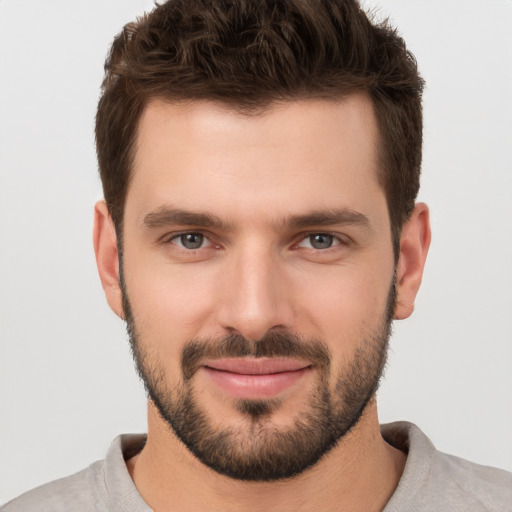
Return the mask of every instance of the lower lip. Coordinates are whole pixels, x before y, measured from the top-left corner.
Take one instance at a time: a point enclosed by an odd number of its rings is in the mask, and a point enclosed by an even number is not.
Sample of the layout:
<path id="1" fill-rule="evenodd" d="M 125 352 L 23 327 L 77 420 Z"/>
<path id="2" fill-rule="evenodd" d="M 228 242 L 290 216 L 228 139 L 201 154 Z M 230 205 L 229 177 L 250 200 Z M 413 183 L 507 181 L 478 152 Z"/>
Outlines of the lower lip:
<path id="1" fill-rule="evenodd" d="M 203 370 L 217 386 L 235 398 L 244 399 L 268 399 L 273 397 L 291 387 L 304 377 L 306 373 L 311 369 L 307 367 L 297 370 L 270 374 L 256 375 L 241 374 L 217 370 L 207 367 L 202 367 Z"/>

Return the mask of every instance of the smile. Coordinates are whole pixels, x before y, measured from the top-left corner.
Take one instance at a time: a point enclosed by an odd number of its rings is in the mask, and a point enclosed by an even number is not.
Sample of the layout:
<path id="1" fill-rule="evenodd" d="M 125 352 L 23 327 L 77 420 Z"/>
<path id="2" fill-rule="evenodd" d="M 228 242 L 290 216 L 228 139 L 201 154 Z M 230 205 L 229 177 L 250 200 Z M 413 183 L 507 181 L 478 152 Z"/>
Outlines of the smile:
<path id="1" fill-rule="evenodd" d="M 305 376 L 311 369 L 311 365 L 297 360 L 278 358 L 231 358 L 204 362 L 201 369 L 211 380 L 214 384 L 233 397 L 241 399 L 269 399 L 290 388 Z"/>

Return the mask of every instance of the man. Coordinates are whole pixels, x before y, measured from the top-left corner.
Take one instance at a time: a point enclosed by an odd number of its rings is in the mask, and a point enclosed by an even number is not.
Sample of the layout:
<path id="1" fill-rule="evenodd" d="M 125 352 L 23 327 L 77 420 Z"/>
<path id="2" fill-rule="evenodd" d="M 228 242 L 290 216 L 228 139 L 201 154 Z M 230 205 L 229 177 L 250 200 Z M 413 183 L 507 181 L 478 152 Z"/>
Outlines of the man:
<path id="1" fill-rule="evenodd" d="M 416 204 L 421 156 L 421 78 L 401 39 L 388 26 L 372 26 L 355 2 L 196 2 L 171 0 L 137 23 L 128 25 L 112 46 L 97 116 L 97 147 L 105 199 L 96 206 L 94 241 L 99 272 L 110 307 L 126 321 L 136 363 L 149 395 L 148 436 L 124 436 L 115 440 L 105 459 L 78 474 L 32 491 L 7 505 L 4 510 L 386 510 L 506 510 L 511 500 L 511 475 L 439 453 L 417 427 L 402 423 L 379 427 L 375 395 L 385 362 L 391 321 L 411 315 L 431 237 L 426 205 Z"/>

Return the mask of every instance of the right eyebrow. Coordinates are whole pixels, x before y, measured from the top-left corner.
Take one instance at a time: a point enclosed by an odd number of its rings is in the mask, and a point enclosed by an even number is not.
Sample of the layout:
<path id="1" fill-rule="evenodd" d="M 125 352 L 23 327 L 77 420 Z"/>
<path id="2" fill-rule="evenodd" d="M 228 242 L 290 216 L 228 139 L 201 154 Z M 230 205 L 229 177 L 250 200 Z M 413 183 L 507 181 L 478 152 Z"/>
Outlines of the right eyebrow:
<path id="1" fill-rule="evenodd" d="M 194 212 L 182 209 L 178 209 L 165 206 L 162 206 L 151 212 L 146 215 L 143 220 L 143 225 L 149 228 L 160 228 L 169 226 L 180 225 L 192 226 L 210 228 L 215 228 L 221 230 L 228 230 L 232 227 L 218 217 L 209 213 L 199 212 Z"/>

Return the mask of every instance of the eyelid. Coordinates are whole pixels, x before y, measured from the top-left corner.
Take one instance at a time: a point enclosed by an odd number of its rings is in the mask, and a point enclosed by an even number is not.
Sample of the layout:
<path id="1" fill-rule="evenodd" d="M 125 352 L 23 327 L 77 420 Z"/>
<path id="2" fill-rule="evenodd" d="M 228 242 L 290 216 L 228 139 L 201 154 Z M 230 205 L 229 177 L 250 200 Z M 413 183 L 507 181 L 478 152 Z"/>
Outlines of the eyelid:
<path id="1" fill-rule="evenodd" d="M 174 243 L 174 241 L 180 238 L 185 235 L 194 234 L 203 236 L 205 242 L 208 242 L 208 244 L 195 250 L 207 248 L 214 245 L 211 236 L 207 234 L 200 230 L 193 230 L 190 229 L 177 232 L 169 233 L 162 237 L 161 239 L 164 244 L 171 244 L 188 251 L 192 251 L 192 249 L 187 249 L 180 244 Z"/>
<path id="2" fill-rule="evenodd" d="M 345 235 L 339 233 L 335 233 L 324 231 L 318 230 L 320 231 L 313 231 L 301 234 L 299 239 L 295 246 L 296 247 L 304 247 L 302 243 L 307 241 L 311 237 L 317 235 L 321 235 L 333 237 L 335 243 L 331 247 L 324 249 L 316 249 L 313 247 L 305 247 L 316 251 L 320 251 L 325 252 L 336 247 L 349 245 L 351 241 L 349 237 Z"/>
<path id="3" fill-rule="evenodd" d="M 202 229 L 189 229 L 170 233 L 168 233 L 159 239 L 165 244 L 172 244 L 189 252 L 193 249 L 187 249 L 178 244 L 172 242 L 182 236 L 189 234 L 197 234 L 203 236 L 204 240 L 208 242 L 208 244 L 195 250 L 208 248 L 214 246 L 221 246 L 213 240 L 214 236 L 209 233 L 205 233 Z M 300 244 L 308 240 L 311 236 L 318 235 L 332 236 L 335 242 L 332 246 L 326 249 L 316 249 L 310 246 L 309 248 L 316 251 L 321 251 L 325 252 L 332 248 L 342 245 L 349 245 L 352 241 L 347 235 L 319 230 L 302 233 L 297 237 L 298 241 L 294 243 L 294 247 L 301 247 Z"/>

